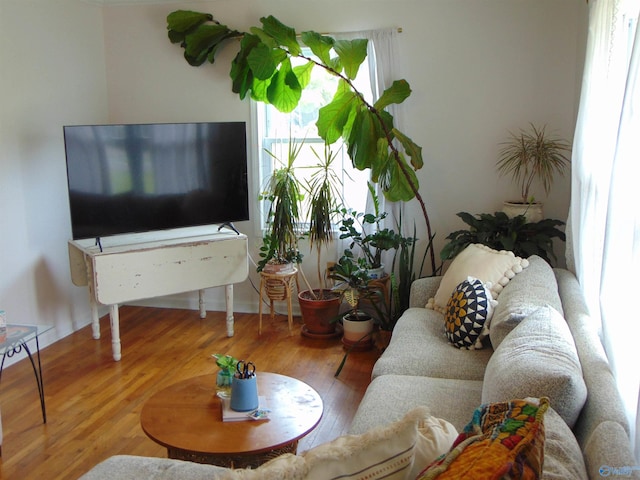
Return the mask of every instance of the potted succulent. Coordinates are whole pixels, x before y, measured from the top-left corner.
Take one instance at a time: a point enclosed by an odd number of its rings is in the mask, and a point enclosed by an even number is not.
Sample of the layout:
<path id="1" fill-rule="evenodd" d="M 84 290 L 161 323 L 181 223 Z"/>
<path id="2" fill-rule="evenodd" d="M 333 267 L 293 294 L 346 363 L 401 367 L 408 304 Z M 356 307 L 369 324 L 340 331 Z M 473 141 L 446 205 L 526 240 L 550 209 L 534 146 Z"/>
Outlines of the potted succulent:
<path id="1" fill-rule="evenodd" d="M 524 215 L 509 217 L 505 212 L 495 212 L 495 214 L 482 214 L 474 215 L 464 212 L 456 214 L 470 227 L 467 229 L 454 231 L 445 238 L 450 241 L 442 248 L 440 255 L 442 260 L 451 260 L 471 243 L 478 243 L 486 245 L 496 250 L 505 250 L 512 251 L 517 256 L 524 258 L 536 254 L 551 264 L 551 259 L 557 261 L 553 248 L 553 239 L 557 238 L 565 242 L 565 233 L 557 228 L 565 224 L 561 220 L 545 219 L 535 222 L 528 222 Z"/>
<path id="2" fill-rule="evenodd" d="M 521 130 L 517 135 L 510 132 L 511 137 L 508 141 L 503 143 L 496 166 L 500 175 L 509 175 L 520 185 L 521 198 L 517 201 L 509 201 L 504 204 L 504 211 L 511 216 L 524 214 L 528 221 L 537 221 L 543 219 L 542 203 L 536 201 L 531 192 L 531 187 L 534 180 L 538 180 L 542 185 L 547 196 L 549 192 L 556 173 L 563 175 L 565 168 L 571 163 L 568 155 L 571 150 L 570 144 L 564 139 L 547 135 L 545 131 L 546 125 L 538 129 L 534 124 L 530 124 L 530 131 Z"/>

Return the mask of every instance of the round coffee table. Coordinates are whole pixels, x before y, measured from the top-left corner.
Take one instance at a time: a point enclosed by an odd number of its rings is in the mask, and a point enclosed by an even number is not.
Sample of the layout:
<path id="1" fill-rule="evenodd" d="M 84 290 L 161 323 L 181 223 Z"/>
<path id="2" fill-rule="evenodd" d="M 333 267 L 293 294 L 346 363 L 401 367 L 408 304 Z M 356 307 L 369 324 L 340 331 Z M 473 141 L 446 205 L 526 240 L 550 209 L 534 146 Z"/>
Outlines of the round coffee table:
<path id="1" fill-rule="evenodd" d="M 222 402 L 215 392 L 216 375 L 204 375 L 181 381 L 155 393 L 144 405 L 141 412 L 141 425 L 144 432 L 154 441 L 166 447 L 170 458 L 237 468 L 256 467 L 270 459 L 285 453 L 296 453 L 298 440 L 317 426 L 323 414 L 323 403 L 319 395 L 312 387 L 296 379 L 275 373 L 257 372 L 258 395 L 265 399 L 266 407 L 271 411 L 267 420 L 222 421 Z"/>

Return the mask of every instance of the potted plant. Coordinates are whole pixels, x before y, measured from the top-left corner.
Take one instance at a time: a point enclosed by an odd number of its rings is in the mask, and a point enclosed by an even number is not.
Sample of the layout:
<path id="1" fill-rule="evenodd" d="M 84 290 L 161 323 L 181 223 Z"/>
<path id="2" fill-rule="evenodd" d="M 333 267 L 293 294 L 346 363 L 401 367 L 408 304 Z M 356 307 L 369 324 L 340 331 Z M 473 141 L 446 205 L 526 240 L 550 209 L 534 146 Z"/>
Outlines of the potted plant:
<path id="1" fill-rule="evenodd" d="M 307 233 L 311 249 L 316 251 L 317 257 L 316 263 L 317 269 L 318 288 L 314 289 L 307 283 L 308 289 L 297 294 L 304 323 L 301 334 L 311 337 L 330 337 L 338 334 L 335 323 L 330 321 L 338 314 L 340 306 L 340 296 L 327 287 L 325 283 L 324 270 L 321 265 L 321 257 L 322 249 L 327 247 L 334 239 L 333 225 L 338 203 L 341 199 L 340 190 L 341 181 L 333 171 L 332 165 L 338 155 L 325 143 L 323 157 L 311 149 L 318 160 L 317 164 L 311 167 L 314 171 L 304 188 L 309 197 L 308 208 L 309 229 Z"/>
<path id="2" fill-rule="evenodd" d="M 297 142 L 290 137 L 286 161 L 282 161 L 272 152 L 265 150 L 280 166 L 274 169 L 264 189 L 259 196 L 259 201 L 269 201 L 269 207 L 266 224 L 267 228 L 263 236 L 263 242 L 260 248 L 260 260 L 257 266 L 257 272 L 264 271 L 272 273 L 291 271 L 292 263 L 300 263 L 301 257 L 298 246 L 298 239 L 300 235 L 300 229 L 299 225 L 303 193 L 294 171 L 294 163 L 303 146 L 304 142 Z"/>
<path id="3" fill-rule="evenodd" d="M 336 93 L 324 107 L 320 108 L 317 123 L 319 136 L 330 145 L 340 138 L 344 140 L 353 165 L 361 170 L 370 169 L 387 198 L 392 201 L 408 201 L 416 198 L 423 215 L 428 238 L 433 237 L 425 203 L 421 195 L 416 171 L 423 167 L 422 148 L 394 126 L 393 116 L 385 109 L 392 104 L 401 104 L 411 95 L 411 88 L 404 79 L 394 81 L 374 103 L 369 103 L 355 87 L 353 81 L 360 66 L 367 56 L 367 39 L 340 40 L 312 31 L 306 31 L 298 35 L 295 29 L 270 16 L 260 18 L 261 27 L 252 27 L 250 32 L 242 32 L 223 24 L 211 14 L 178 9 L 167 16 L 168 37 L 172 43 L 179 44 L 184 50 L 184 58 L 191 66 L 199 66 L 206 62 L 214 63 L 225 45 L 240 46 L 231 66 L 232 90 L 243 100 L 248 94 L 255 100 L 271 104 L 282 112 L 290 112 L 296 107 L 302 92 L 309 84 L 311 70 L 316 67 L 323 68 L 338 79 Z M 436 273 L 436 262 L 432 241 L 427 245 L 432 271 Z M 291 60 L 294 56 L 306 62 L 302 66 L 292 67 Z M 306 56 L 300 44 L 300 39 L 313 53 L 313 57 Z"/>
<path id="4" fill-rule="evenodd" d="M 547 196 L 549 192 L 556 173 L 563 175 L 565 167 L 571 163 L 568 154 L 571 150 L 570 144 L 564 139 L 547 135 L 545 131 L 546 125 L 538 129 L 534 124 L 530 124 L 530 131 L 521 130 L 519 134 L 510 133 L 511 137 L 508 141 L 503 143 L 496 166 L 500 175 L 509 175 L 520 185 L 521 199 L 514 202 L 505 202 L 504 211 L 513 217 L 524 213 L 528 221 L 537 221 L 543 219 L 542 203 L 536 201 L 531 192 L 531 187 L 534 180 L 538 180 L 542 185 Z"/>
<path id="5" fill-rule="evenodd" d="M 382 260 L 383 251 L 398 249 L 403 239 L 400 234 L 391 229 L 382 227 L 382 222 L 387 216 L 387 212 L 380 212 L 379 199 L 373 186 L 370 182 L 368 186 L 373 205 L 373 213 L 361 213 L 343 206 L 339 211 L 342 217 L 339 229 L 339 238 L 349 240 L 349 250 L 354 251 L 363 259 L 362 265 L 369 273 L 370 278 L 381 278 L 385 275 Z"/>
<path id="6" fill-rule="evenodd" d="M 559 220 L 547 219 L 536 222 L 528 222 L 524 215 L 509 217 L 503 212 L 495 212 L 495 214 L 482 214 L 474 215 L 464 212 L 456 214 L 470 227 L 468 229 L 454 231 L 445 238 L 450 241 L 441 250 L 440 256 L 442 260 L 451 260 L 471 243 L 480 243 L 496 250 L 506 250 L 511 251 L 517 256 L 526 258 L 534 254 L 539 256 L 551 264 L 551 258 L 557 262 L 553 249 L 553 239 L 557 238 L 565 242 L 565 234 L 557 228 L 565 223 Z"/>
<path id="7" fill-rule="evenodd" d="M 387 303 L 379 288 L 374 287 L 365 264 L 361 258 L 358 262 L 348 250 L 330 270 L 329 277 L 338 282 L 333 290 L 340 292 L 340 296 L 349 306 L 349 310 L 341 317 L 344 330 L 343 343 L 349 348 L 367 349 L 372 347 L 372 334 L 374 327 L 374 319 L 370 313 L 363 310 L 361 304 L 362 300 L 368 300 L 372 308 L 381 313 L 379 303 Z"/>
<path id="8" fill-rule="evenodd" d="M 215 354 L 211 356 L 216 359 L 216 364 L 219 368 L 216 378 L 216 392 L 218 396 L 225 398 L 230 398 L 232 380 L 239 360 L 230 355 Z"/>

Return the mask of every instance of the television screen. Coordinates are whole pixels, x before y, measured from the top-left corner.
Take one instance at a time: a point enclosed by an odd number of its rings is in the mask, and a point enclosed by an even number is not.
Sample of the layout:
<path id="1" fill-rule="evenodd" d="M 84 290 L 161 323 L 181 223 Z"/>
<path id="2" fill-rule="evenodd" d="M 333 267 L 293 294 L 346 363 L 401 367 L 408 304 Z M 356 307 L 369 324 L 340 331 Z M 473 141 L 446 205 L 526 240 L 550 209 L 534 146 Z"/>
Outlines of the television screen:
<path id="1" fill-rule="evenodd" d="M 246 126 L 244 122 L 64 126 L 64 132 L 71 219 L 73 239 L 97 238 L 110 235 L 225 223 L 249 219 L 247 169 Z"/>

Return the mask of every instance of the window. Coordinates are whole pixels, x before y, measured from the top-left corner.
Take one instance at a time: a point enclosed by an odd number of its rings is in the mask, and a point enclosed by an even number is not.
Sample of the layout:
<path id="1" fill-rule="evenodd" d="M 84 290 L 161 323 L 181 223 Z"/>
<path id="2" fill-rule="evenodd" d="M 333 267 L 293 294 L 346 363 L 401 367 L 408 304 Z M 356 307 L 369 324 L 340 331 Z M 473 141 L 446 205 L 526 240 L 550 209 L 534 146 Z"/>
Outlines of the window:
<path id="1" fill-rule="evenodd" d="M 304 143 L 295 163 L 297 172 L 296 176 L 303 180 L 311 175 L 311 169 L 307 175 L 303 167 L 318 164 L 314 151 L 322 158 L 324 150 L 324 142 L 319 136 L 315 125 L 319 108 L 329 102 L 335 92 L 338 79 L 319 67 L 314 67 L 310 83 L 303 91 L 298 107 L 292 113 L 282 113 L 272 106 L 261 102 L 253 102 L 255 107 L 257 129 L 260 189 L 262 190 L 274 169 L 279 168 L 279 162 L 272 157 L 286 161 L 288 153 L 290 137 L 295 143 Z M 369 171 L 360 171 L 354 168 L 340 140 L 332 146 L 332 150 L 339 153 L 333 165 L 343 184 L 342 192 L 344 204 L 358 211 L 364 211 L 368 192 L 367 185 Z M 355 86 L 368 100 L 372 100 L 369 66 L 365 60 L 360 67 Z M 260 226 L 263 228 L 269 206 L 264 204 L 260 216 Z M 292 58 L 293 66 L 304 63 L 302 59 Z M 303 49 L 304 56 L 312 56 L 310 49 Z"/>

